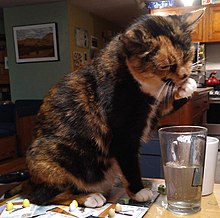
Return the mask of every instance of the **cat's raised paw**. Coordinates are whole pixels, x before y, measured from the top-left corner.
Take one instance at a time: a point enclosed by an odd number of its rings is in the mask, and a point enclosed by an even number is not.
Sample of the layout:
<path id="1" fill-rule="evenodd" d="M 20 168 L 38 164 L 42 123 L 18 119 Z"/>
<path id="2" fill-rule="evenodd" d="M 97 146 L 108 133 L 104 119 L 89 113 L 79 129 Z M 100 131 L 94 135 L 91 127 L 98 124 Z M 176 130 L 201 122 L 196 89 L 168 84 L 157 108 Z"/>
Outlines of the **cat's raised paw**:
<path id="1" fill-rule="evenodd" d="M 190 78 L 188 78 L 188 80 L 184 83 L 182 87 L 178 88 L 178 89 L 175 95 L 175 99 L 179 99 L 189 97 L 192 95 L 195 90 L 196 92 L 197 86 L 196 81 L 194 79 Z"/>
<path id="2" fill-rule="evenodd" d="M 153 195 L 152 191 L 148 189 L 144 188 L 145 189 L 142 189 L 133 196 L 133 200 L 140 202 L 144 202 L 148 200 L 152 199 Z"/>
<path id="3" fill-rule="evenodd" d="M 106 201 L 106 199 L 102 194 L 98 193 L 93 193 L 89 195 L 88 196 L 85 202 L 84 203 L 85 206 L 88 207 L 92 208 L 99 207 L 103 206 Z"/>

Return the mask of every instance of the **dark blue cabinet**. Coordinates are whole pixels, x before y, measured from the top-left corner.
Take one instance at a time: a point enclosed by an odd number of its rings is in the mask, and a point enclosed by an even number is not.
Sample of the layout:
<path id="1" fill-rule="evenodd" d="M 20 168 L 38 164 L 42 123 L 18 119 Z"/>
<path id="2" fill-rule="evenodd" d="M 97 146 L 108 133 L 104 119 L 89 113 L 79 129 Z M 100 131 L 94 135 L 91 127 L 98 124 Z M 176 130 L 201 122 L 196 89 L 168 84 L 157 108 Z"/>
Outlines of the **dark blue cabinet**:
<path id="1" fill-rule="evenodd" d="M 142 177 L 151 178 L 163 178 L 163 172 L 162 167 L 161 156 L 159 140 L 157 136 L 156 136 L 146 143 L 142 143 L 142 145 L 140 151 L 140 166 Z"/>

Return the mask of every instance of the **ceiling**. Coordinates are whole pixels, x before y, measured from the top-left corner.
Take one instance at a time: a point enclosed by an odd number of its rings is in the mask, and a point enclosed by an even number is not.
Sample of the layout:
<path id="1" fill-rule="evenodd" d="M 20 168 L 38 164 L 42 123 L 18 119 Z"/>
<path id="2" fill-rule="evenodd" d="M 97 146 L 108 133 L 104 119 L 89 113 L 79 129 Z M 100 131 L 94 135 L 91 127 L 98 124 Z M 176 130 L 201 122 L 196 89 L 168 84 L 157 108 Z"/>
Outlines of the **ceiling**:
<path id="1" fill-rule="evenodd" d="M 139 16 L 140 14 L 144 13 L 144 9 L 141 9 L 141 3 L 145 0 L 72 0 L 75 5 L 80 7 L 95 14 L 121 26 L 125 26 L 129 23 L 135 18 Z M 146 5 L 144 3 L 144 5 L 142 7 Z"/>
<path id="2" fill-rule="evenodd" d="M 56 0 L 0 0 L 0 7 L 9 7 L 23 5 L 35 4 L 42 3 L 51 2 L 55 2 Z M 57 0 L 58 1 L 60 0 Z"/>
<path id="3" fill-rule="evenodd" d="M 146 9 L 145 8 L 143 9 L 144 4 L 142 3 L 147 0 L 71 0 L 75 5 L 83 9 L 112 22 L 117 24 L 118 25 L 123 27 L 127 25 L 135 18 L 144 13 L 146 13 Z M 47 3 L 61 1 L 63 0 L 0 0 L 0 8 L 17 6 L 34 4 Z"/>

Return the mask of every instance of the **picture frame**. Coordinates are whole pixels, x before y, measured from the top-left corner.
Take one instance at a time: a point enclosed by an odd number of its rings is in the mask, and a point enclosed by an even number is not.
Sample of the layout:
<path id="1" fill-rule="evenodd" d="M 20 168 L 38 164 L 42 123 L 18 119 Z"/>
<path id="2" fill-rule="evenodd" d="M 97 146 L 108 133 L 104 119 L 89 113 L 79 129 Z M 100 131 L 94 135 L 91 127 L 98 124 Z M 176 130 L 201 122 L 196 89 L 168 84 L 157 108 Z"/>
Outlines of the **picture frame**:
<path id="1" fill-rule="evenodd" d="M 57 31 L 56 27 L 56 23 L 46 23 L 44 24 L 39 24 L 13 27 L 13 31 L 15 51 L 16 62 L 19 63 L 35 62 L 50 61 L 55 61 L 59 60 L 58 54 Z"/>
<path id="2" fill-rule="evenodd" d="M 77 47 L 84 48 L 88 48 L 88 31 L 84 29 L 80 28 L 75 28 L 75 43 Z"/>
<path id="3" fill-rule="evenodd" d="M 91 36 L 91 48 L 96 49 L 98 48 L 98 38 L 94 36 Z"/>

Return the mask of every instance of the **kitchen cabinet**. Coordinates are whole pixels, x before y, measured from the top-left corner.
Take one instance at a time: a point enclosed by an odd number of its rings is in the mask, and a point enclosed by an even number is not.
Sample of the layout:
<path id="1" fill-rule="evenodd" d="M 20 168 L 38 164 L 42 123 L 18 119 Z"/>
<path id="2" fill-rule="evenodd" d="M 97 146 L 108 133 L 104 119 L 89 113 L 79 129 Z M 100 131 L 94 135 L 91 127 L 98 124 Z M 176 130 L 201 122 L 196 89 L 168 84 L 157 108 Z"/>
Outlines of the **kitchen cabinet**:
<path id="1" fill-rule="evenodd" d="M 210 87 L 208 88 L 200 88 L 196 91 L 191 99 L 183 106 L 178 110 L 172 114 L 165 117 L 160 120 L 160 126 L 179 125 L 197 125 L 204 126 L 204 116 L 209 107 L 209 97 L 208 93 L 214 88 Z M 140 167 L 142 176 L 148 178 L 164 178 L 163 171 L 161 156 L 159 139 L 157 131 L 156 131 L 153 136 L 151 140 L 146 143 L 142 143 L 140 151 Z"/>
<path id="2" fill-rule="evenodd" d="M 1 61 L 0 62 L 0 85 L 5 85 L 10 83 L 9 78 L 9 74 L 8 70 L 4 69 L 4 67 Z M 1 55 L 1 50 L 0 52 L 0 57 Z"/>
<path id="3" fill-rule="evenodd" d="M 201 8 L 201 6 L 193 6 L 189 7 L 181 7 L 173 8 L 155 9 L 151 10 L 151 14 L 157 15 L 161 15 L 163 16 L 176 14 L 178 15 L 196 10 Z M 195 29 L 192 33 L 192 40 L 195 42 L 202 42 L 204 37 L 204 31 L 203 31 L 205 23 L 205 18 L 204 15 Z"/>
<path id="4" fill-rule="evenodd" d="M 6 44 L 5 36 L 4 34 L 0 34 L 0 105 L 2 101 L 9 101 L 11 100 L 10 89 L 10 84 L 9 71 L 7 68 L 6 70 L 5 57 L 7 57 Z"/>
<path id="5" fill-rule="evenodd" d="M 158 135 L 156 132 L 154 136 L 149 142 L 145 143 L 142 143 L 142 145 L 140 151 L 140 162 L 141 176 L 145 178 L 164 178 L 163 173 L 161 156 L 159 140 Z"/>
<path id="6" fill-rule="evenodd" d="M 193 96 L 188 102 L 175 112 L 171 114 L 166 116 L 160 120 L 160 126 L 177 125 L 204 125 L 205 119 L 204 121 L 205 112 L 208 110 L 209 106 L 209 97 L 208 92 L 213 89 L 212 88 L 212 87 L 208 88 L 200 88 L 195 92 Z"/>
<path id="7" fill-rule="evenodd" d="M 202 8 L 206 7 L 205 14 L 200 21 L 198 25 L 195 29 L 192 34 L 192 40 L 195 42 L 220 42 L 220 4 L 210 4 L 210 5 L 182 7 L 173 8 L 155 9 L 151 10 L 151 14 L 161 15 L 176 14 L 181 14 Z"/>
<path id="8" fill-rule="evenodd" d="M 4 35 L 0 35 L 0 85 L 5 84 L 3 85 L 8 84 L 9 84 L 9 74 L 8 69 L 5 69 L 5 58 L 7 55 L 6 48 L 6 44 L 5 37 Z"/>
<path id="9" fill-rule="evenodd" d="M 203 16 L 198 24 L 194 30 L 191 35 L 192 37 L 192 41 L 197 42 L 203 42 L 204 40 L 204 35 L 205 35 L 204 31 L 205 23 L 205 16 Z M 193 7 L 184 7 L 180 9 L 180 14 L 181 14 L 193 11 L 193 10 L 197 10 L 201 8 L 201 6 L 197 6 Z"/>
<path id="10" fill-rule="evenodd" d="M 209 9 L 207 15 L 206 21 L 207 23 L 206 28 L 207 42 L 213 42 L 220 41 L 220 4 L 212 4 L 214 5 L 210 5 L 208 9 Z"/>

